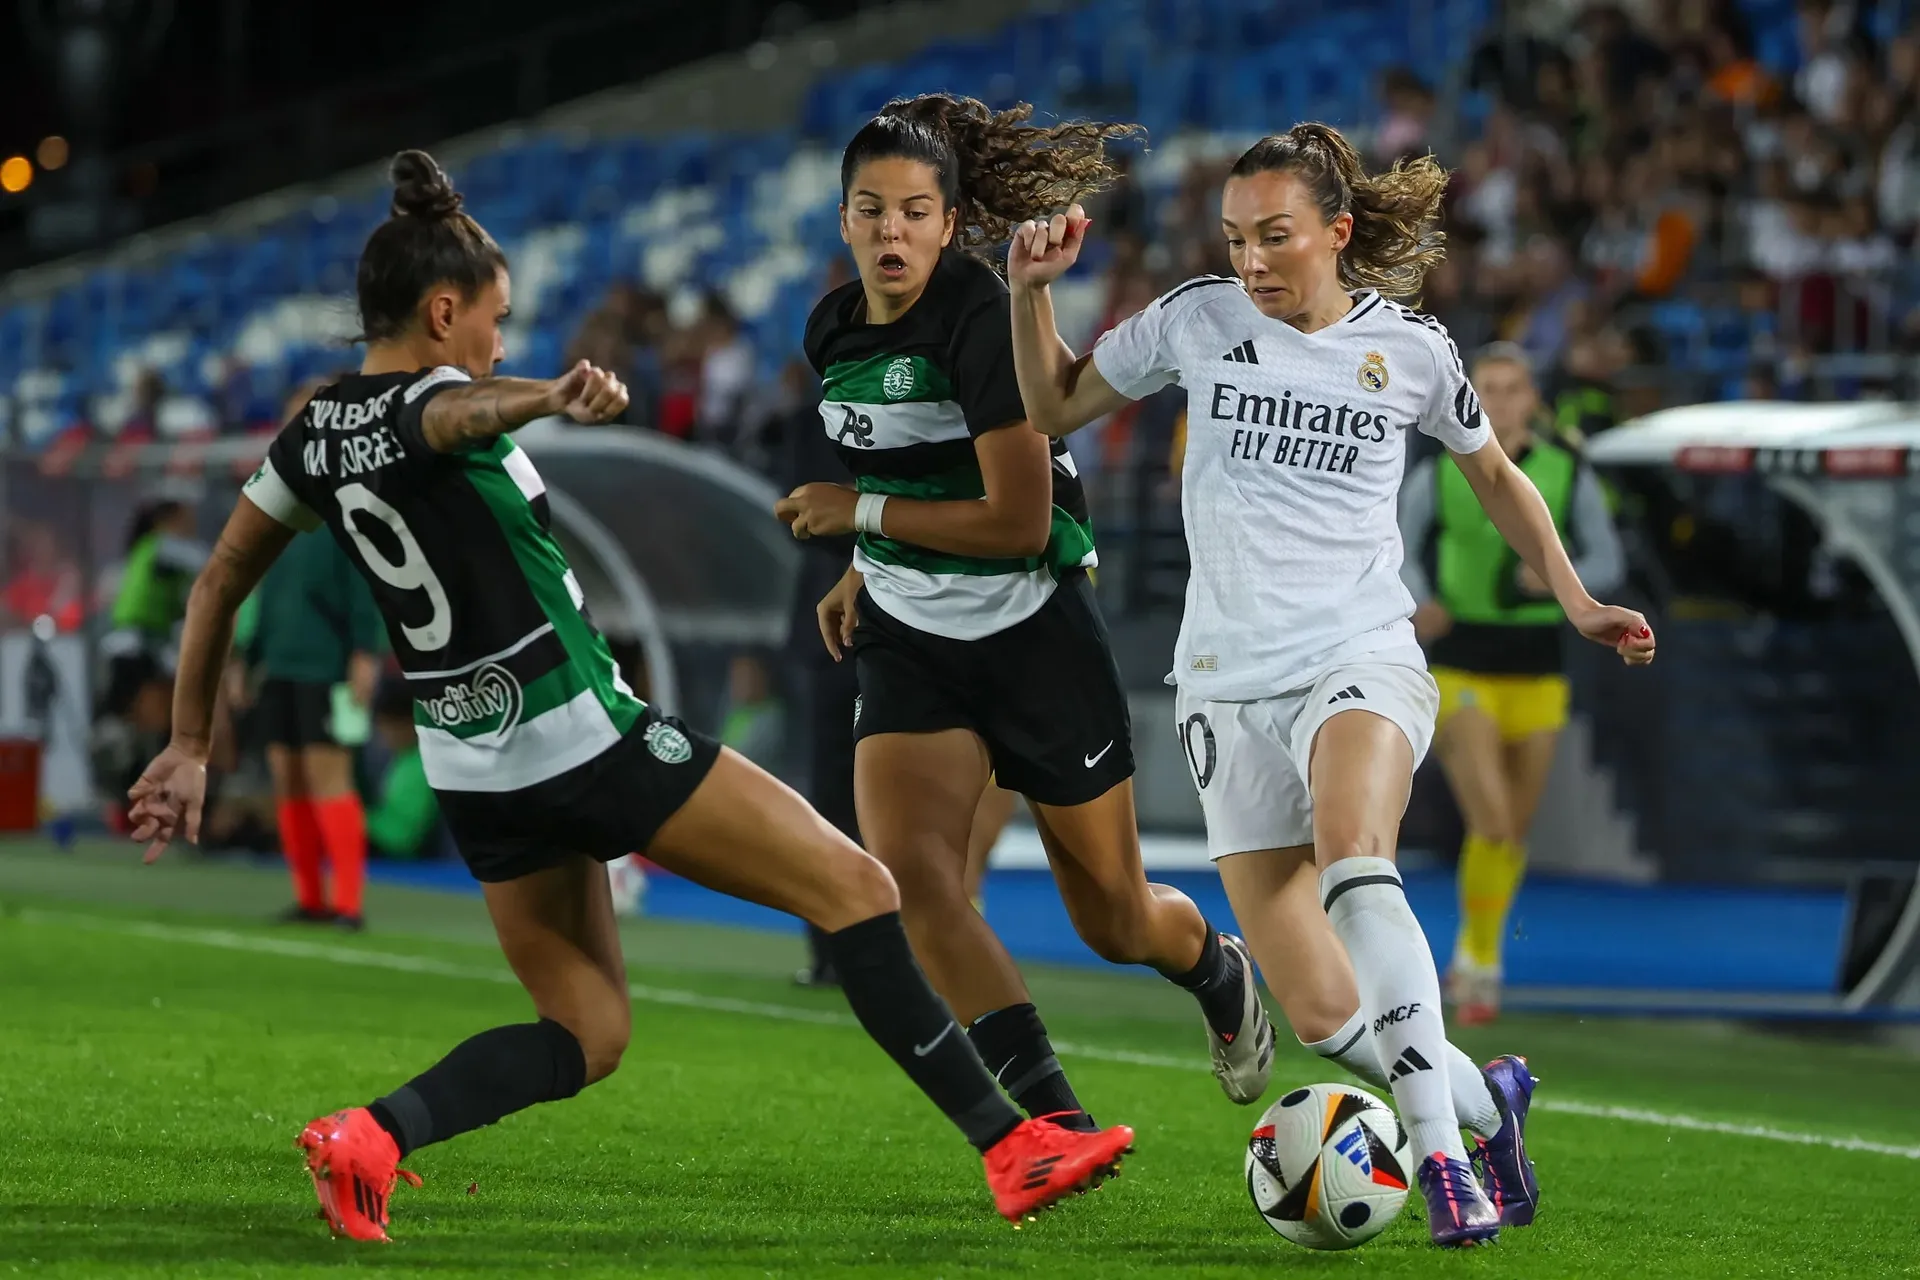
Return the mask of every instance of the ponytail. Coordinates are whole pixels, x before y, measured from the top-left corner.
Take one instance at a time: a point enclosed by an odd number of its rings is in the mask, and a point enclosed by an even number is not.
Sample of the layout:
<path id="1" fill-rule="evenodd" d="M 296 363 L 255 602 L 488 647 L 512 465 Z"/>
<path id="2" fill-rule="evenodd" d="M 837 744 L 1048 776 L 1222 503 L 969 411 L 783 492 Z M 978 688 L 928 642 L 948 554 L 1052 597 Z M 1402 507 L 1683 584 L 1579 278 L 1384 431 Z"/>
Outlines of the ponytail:
<path id="1" fill-rule="evenodd" d="M 1106 142 L 1140 133 L 1138 125 L 1106 122 L 1069 122 L 1045 126 L 1030 124 L 1034 108 L 1025 102 L 995 113 L 977 99 L 940 93 L 893 101 L 855 135 L 843 154 L 841 174 L 843 198 L 860 166 L 875 159 L 897 157 L 924 162 L 935 170 L 946 206 L 956 213 L 956 242 L 967 249 L 991 248 L 1009 240 L 1015 226 L 1031 218 L 1046 216 L 1111 184 L 1118 173 L 1106 153 Z"/>
<path id="2" fill-rule="evenodd" d="M 1340 281 L 1346 288 L 1371 288 L 1391 298 L 1417 299 L 1426 274 L 1444 258 L 1445 234 L 1437 228 L 1449 175 L 1430 155 L 1396 163 L 1383 173 L 1369 174 L 1358 152 L 1338 130 L 1321 123 L 1301 123 L 1281 135 L 1263 138 L 1238 159 L 1229 177 L 1244 177 L 1263 172 L 1282 171 L 1296 173 L 1308 186 L 1325 222 L 1345 212 L 1353 218 L 1351 238 L 1339 258 Z"/>

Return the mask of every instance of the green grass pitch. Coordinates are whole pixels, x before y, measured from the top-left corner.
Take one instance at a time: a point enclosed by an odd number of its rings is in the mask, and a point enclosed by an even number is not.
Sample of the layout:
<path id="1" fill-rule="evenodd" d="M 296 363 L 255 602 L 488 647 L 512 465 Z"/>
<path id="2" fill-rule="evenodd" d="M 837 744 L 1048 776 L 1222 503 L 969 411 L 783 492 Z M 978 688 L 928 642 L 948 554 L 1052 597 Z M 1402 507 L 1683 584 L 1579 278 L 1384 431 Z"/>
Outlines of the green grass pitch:
<path id="1" fill-rule="evenodd" d="M 132 850 L 59 856 L 27 844 L 0 849 L 0 1275 L 292 1277 L 360 1270 L 419 1276 L 1081 1276 L 1878 1277 L 1920 1274 L 1920 1064 L 1893 1050 L 1799 1040 L 1722 1025 L 1526 1016 L 1462 1039 L 1470 1053 L 1526 1052 L 1545 1081 L 1531 1136 L 1546 1195 L 1540 1221 L 1487 1250 L 1445 1255 L 1428 1247 L 1418 1198 L 1381 1238 L 1349 1254 L 1313 1254 L 1287 1245 L 1258 1221 L 1241 1180 L 1241 1145 L 1258 1112 L 1227 1104 L 1205 1071 L 1205 1049 L 1188 999 L 1151 979 L 1116 971 L 1035 970 L 1032 984 L 1080 1093 L 1102 1119 L 1134 1124 L 1140 1144 L 1120 1180 L 1016 1232 L 994 1215 L 973 1154 L 850 1022 L 837 995 L 792 987 L 796 939 L 642 920 L 626 927 L 637 1029 L 621 1072 L 572 1101 L 530 1111 L 412 1158 L 426 1186 L 395 1190 L 392 1247 L 329 1240 L 290 1140 L 306 1118 L 383 1093 L 473 1031 L 529 1015 L 489 938 L 478 899 L 375 887 L 368 906 L 375 932 L 355 939 L 258 923 L 282 898 L 277 876 L 191 862 L 141 869 Z M 1277 1061 L 1275 1086 L 1330 1078 L 1328 1065 L 1296 1049 Z"/>

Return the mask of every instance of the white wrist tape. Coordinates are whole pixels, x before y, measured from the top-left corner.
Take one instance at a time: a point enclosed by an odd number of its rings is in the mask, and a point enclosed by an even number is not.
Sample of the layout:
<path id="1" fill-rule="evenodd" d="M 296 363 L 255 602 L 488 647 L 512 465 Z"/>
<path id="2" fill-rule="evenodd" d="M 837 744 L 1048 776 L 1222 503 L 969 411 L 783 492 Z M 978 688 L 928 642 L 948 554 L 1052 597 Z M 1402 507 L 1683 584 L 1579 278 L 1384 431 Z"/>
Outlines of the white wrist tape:
<path id="1" fill-rule="evenodd" d="M 888 495 L 869 493 L 858 496 L 854 514 L 854 527 L 858 532 L 878 535 L 882 534 L 882 513 Z"/>

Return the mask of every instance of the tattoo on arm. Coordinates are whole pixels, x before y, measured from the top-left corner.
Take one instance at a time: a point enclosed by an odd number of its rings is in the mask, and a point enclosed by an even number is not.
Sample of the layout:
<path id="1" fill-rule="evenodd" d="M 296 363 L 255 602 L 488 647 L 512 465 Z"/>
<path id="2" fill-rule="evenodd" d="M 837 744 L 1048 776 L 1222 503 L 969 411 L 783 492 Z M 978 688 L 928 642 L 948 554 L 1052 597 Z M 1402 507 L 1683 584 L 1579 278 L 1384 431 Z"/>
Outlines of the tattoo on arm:
<path id="1" fill-rule="evenodd" d="M 442 391 L 427 403 L 422 419 L 422 431 L 430 447 L 439 452 L 455 452 L 489 443 L 547 412 L 548 384 L 534 380 L 502 377 L 482 379 Z"/>

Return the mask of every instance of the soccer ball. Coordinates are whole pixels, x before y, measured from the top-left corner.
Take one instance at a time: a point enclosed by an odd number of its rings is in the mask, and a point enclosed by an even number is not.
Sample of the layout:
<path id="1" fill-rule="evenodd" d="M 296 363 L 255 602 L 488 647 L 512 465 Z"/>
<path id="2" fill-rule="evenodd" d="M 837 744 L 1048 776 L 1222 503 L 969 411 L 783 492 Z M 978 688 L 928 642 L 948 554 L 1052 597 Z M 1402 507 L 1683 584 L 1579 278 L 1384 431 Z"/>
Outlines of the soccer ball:
<path id="1" fill-rule="evenodd" d="M 1407 1195 L 1411 1144 L 1392 1108 L 1365 1090 L 1341 1084 L 1319 1084 L 1292 1090 L 1265 1112 L 1249 1141 L 1245 1161 L 1246 1182 L 1255 1207 L 1273 1230 L 1293 1243 L 1318 1250 L 1342 1250 L 1362 1244 L 1385 1229 L 1401 1211 Z"/>
<path id="2" fill-rule="evenodd" d="M 606 863 L 615 913 L 621 916 L 636 916 L 641 913 L 647 887 L 645 870 L 638 856 L 630 854 Z"/>

